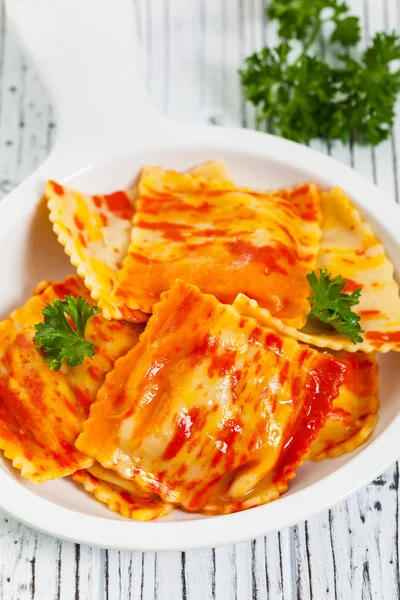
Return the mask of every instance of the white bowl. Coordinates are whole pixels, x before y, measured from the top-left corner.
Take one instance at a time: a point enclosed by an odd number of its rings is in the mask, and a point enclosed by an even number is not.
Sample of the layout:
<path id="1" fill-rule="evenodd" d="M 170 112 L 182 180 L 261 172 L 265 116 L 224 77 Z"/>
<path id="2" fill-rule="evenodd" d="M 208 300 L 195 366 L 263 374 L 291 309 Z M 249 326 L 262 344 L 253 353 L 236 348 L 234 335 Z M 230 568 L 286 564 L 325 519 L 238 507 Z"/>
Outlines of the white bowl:
<path id="1" fill-rule="evenodd" d="M 106 193 L 130 184 L 142 165 L 157 164 L 182 170 L 200 162 L 223 157 L 235 182 L 261 188 L 285 186 L 315 180 L 323 187 L 342 186 L 383 241 L 398 274 L 400 270 L 399 208 L 384 198 L 376 187 L 342 164 L 302 146 L 269 135 L 244 130 L 182 126 L 161 118 L 150 107 L 137 78 L 127 78 L 124 69 L 132 59 L 125 53 L 132 39 L 132 23 L 126 16 L 131 8 L 129 0 L 84 0 L 38 0 L 33 11 L 31 0 L 12 0 L 11 15 L 30 53 L 36 56 L 59 109 L 61 136 L 50 160 L 0 204 L 0 310 L 2 318 L 27 299 L 40 279 L 60 280 L 74 270 L 57 242 L 40 199 L 46 178 L 53 178 L 85 192 Z M 38 486 L 25 481 L 6 459 L 0 458 L 0 508 L 21 521 L 42 531 L 72 541 L 110 548 L 144 550 L 180 550 L 225 544 L 252 538 L 292 525 L 334 504 L 373 479 L 397 458 L 400 435 L 400 355 L 393 353 L 380 358 L 381 407 L 378 424 L 369 442 L 352 454 L 319 463 L 308 463 L 301 467 L 287 494 L 270 504 L 231 515 L 208 517 L 176 511 L 166 518 L 146 523 L 139 523 L 123 519 L 86 494 L 80 486 L 66 478 Z M 126 96 L 121 103 L 108 93 L 100 94 L 99 85 L 106 80 L 124 88 Z M 74 41 L 80 35 L 88 39 L 83 47 L 91 46 L 88 56 L 78 53 Z M 38 4 L 46 8 L 45 22 L 36 15 Z M 68 96 L 72 89 L 82 100 L 82 107 Z M 103 54 L 103 40 L 107 32 L 109 53 Z M 122 64 L 120 73 L 113 67 L 117 59 Z M 58 26 L 55 34 L 51 28 L 52 19 Z M 61 58 L 66 61 L 60 71 Z"/>

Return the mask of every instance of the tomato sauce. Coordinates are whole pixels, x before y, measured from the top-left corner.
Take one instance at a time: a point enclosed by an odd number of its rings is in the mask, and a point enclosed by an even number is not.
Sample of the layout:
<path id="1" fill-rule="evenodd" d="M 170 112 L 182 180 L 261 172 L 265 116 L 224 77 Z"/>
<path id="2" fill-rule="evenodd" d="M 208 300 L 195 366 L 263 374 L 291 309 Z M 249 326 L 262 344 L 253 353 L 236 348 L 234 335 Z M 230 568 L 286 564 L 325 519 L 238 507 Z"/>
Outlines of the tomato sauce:
<path id="1" fill-rule="evenodd" d="M 61 185 L 54 181 L 49 181 L 49 182 L 53 189 L 55 194 L 62 196 L 64 195 L 64 189 Z"/>
<path id="2" fill-rule="evenodd" d="M 316 370 L 307 373 L 306 381 L 302 383 L 306 393 L 302 407 L 294 427 L 293 435 L 287 442 L 279 462 L 274 480 L 275 482 L 282 478 L 289 478 L 300 463 L 302 458 L 308 450 L 316 437 L 326 418 L 331 408 L 332 402 L 339 394 L 339 388 L 345 378 L 346 366 L 329 356 L 322 356 L 317 359 L 317 366 L 320 375 L 317 380 Z"/>
<path id="3" fill-rule="evenodd" d="M 365 334 L 366 339 L 373 342 L 378 342 L 379 344 L 383 344 L 388 342 L 395 343 L 400 343 L 400 331 L 384 332 L 374 331 L 370 331 Z"/>
<path id="4" fill-rule="evenodd" d="M 87 414 L 88 414 L 90 406 L 92 402 L 92 399 L 89 390 L 84 388 L 74 387 L 74 392 L 77 400 L 79 404 L 83 409 L 86 415 Z"/>
<path id="5" fill-rule="evenodd" d="M 380 311 L 378 310 L 362 310 L 358 313 L 360 317 L 366 318 L 373 317 L 377 317 L 381 315 Z"/>
<path id="6" fill-rule="evenodd" d="M 107 215 L 105 215 L 102 211 L 101 213 L 100 211 L 99 216 L 102 222 L 103 227 L 106 227 L 108 224 L 108 219 Z"/>
<path id="7" fill-rule="evenodd" d="M 268 332 L 265 339 L 265 347 L 269 349 L 273 350 L 279 353 L 282 351 L 282 346 L 283 342 L 282 338 L 278 335 L 272 332 Z"/>
<path id="8" fill-rule="evenodd" d="M 135 253 L 131 253 L 131 256 L 137 261 L 143 264 L 150 264 L 159 263 L 162 262 L 155 258 L 148 258 L 147 256 L 140 254 Z M 123 290 L 120 295 L 123 296 Z M 128 296 L 129 298 L 129 293 Z"/>
<path id="9" fill-rule="evenodd" d="M 163 454 L 163 460 L 169 460 L 175 457 L 182 448 L 187 440 L 190 438 L 193 426 L 200 412 L 198 407 L 194 407 L 189 410 L 187 414 L 177 416 L 175 420 L 176 429 L 174 434 Z"/>
<path id="10" fill-rule="evenodd" d="M 360 284 L 351 279 L 347 278 L 343 278 L 346 283 L 345 287 L 343 291 L 347 293 L 351 293 L 363 288 L 363 285 Z"/>
<path id="11" fill-rule="evenodd" d="M 180 224 L 168 222 L 163 222 L 159 221 L 155 222 L 151 222 L 139 220 L 134 225 L 142 229 L 159 231 L 166 232 L 177 229 L 182 230 L 189 231 L 195 229 L 190 225 Z"/>
<path id="12" fill-rule="evenodd" d="M 176 197 L 172 196 L 171 197 L 163 198 L 162 203 L 163 210 L 167 212 L 174 212 L 180 213 L 185 212 L 202 213 L 207 214 L 213 206 L 210 203 L 204 202 L 197 206 L 188 204 L 183 201 L 178 203 Z M 145 214 L 158 214 L 160 209 L 160 199 L 154 199 L 147 197 L 141 197 L 140 207 L 140 211 Z"/>
<path id="13" fill-rule="evenodd" d="M 313 185 L 306 184 L 296 188 L 288 193 L 286 197 L 295 202 L 295 206 L 301 218 L 306 221 L 317 221 L 320 216 L 317 203 L 314 200 L 313 196 L 319 193 Z"/>
<path id="14" fill-rule="evenodd" d="M 235 440 L 243 431 L 241 424 L 235 419 L 228 419 L 224 424 L 223 428 L 217 438 L 219 445 L 219 450 L 214 456 L 211 463 L 211 468 L 215 468 L 221 460 L 222 458 L 226 458 L 225 472 L 229 472 L 233 465 L 235 458 L 235 454 L 232 447 Z"/>
<path id="15" fill-rule="evenodd" d="M 283 250 L 284 247 L 282 243 L 281 248 L 273 246 L 265 246 L 257 247 L 247 241 L 237 239 L 224 243 L 224 245 L 233 255 L 245 260 L 245 262 L 258 262 L 264 265 L 267 273 L 277 272 L 283 275 L 288 275 L 288 270 L 280 263 L 286 259 L 289 264 L 293 264 L 291 256 L 288 260 L 288 253 Z"/>
<path id="16" fill-rule="evenodd" d="M 95 195 L 94 197 L 93 195 L 93 201 L 96 207 L 99 208 L 102 206 L 103 201 L 101 196 L 99 196 Z"/>
<path id="17" fill-rule="evenodd" d="M 122 191 L 117 192 L 103 196 L 109 211 L 113 213 L 116 216 L 123 219 L 130 220 L 134 214 L 134 210 L 131 205 L 129 198 L 126 193 Z"/>
<path id="18" fill-rule="evenodd" d="M 54 295 L 55 295 L 60 299 L 64 298 L 65 296 L 70 295 L 76 296 L 77 292 L 76 291 L 74 292 L 71 286 L 67 286 L 62 283 L 57 283 L 52 285 L 52 290 Z"/>
<path id="19" fill-rule="evenodd" d="M 82 234 L 83 233 L 79 232 L 78 237 L 79 241 L 84 248 L 87 248 L 87 244 L 86 240 Z"/>
<path id="20" fill-rule="evenodd" d="M 227 375 L 234 366 L 237 354 L 235 350 L 228 348 L 224 349 L 219 353 L 215 352 L 215 348 L 209 347 L 209 352 L 205 356 L 210 358 L 210 364 L 208 368 L 208 374 L 210 378 L 216 374 L 220 377 Z"/>
<path id="21" fill-rule="evenodd" d="M 85 229 L 84 225 L 77 215 L 78 214 L 74 214 L 74 215 L 73 219 L 75 224 L 78 229 L 78 230 L 82 231 Z"/>
<path id="22" fill-rule="evenodd" d="M 242 371 L 238 370 L 234 370 L 231 374 L 230 377 L 230 381 L 232 398 L 232 402 L 234 405 L 237 401 L 239 397 L 239 382 L 241 381 L 242 377 Z"/>
<path id="23" fill-rule="evenodd" d="M 251 331 L 251 332 L 248 337 L 248 341 L 251 345 L 252 344 L 259 342 L 262 335 L 262 331 L 261 327 L 257 326 Z"/>

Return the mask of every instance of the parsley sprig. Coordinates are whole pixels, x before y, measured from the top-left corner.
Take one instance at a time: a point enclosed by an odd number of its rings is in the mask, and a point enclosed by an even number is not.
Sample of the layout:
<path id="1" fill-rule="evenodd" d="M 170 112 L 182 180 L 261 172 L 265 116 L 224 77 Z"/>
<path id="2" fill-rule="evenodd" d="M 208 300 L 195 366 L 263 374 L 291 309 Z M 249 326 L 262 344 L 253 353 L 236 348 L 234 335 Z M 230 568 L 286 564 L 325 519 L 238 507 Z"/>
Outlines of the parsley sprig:
<path id="1" fill-rule="evenodd" d="M 275 19 L 279 21 L 279 27 L 278 32 L 281 37 L 288 39 L 297 39 L 305 42 L 305 51 L 309 48 L 316 39 L 324 24 L 331 22 L 334 27 L 330 37 L 331 42 L 337 42 L 344 46 L 352 46 L 360 40 L 360 31 L 359 18 L 349 15 L 349 9 L 345 2 L 338 0 L 296 0 L 271 0 L 268 11 L 268 15 L 271 20 Z"/>
<path id="2" fill-rule="evenodd" d="M 83 297 L 66 296 L 64 300 L 55 299 L 53 305 L 48 302 L 42 313 L 44 317 L 44 322 L 35 325 L 36 333 L 34 340 L 37 344 L 37 349 L 43 351 L 45 355 L 44 361 L 49 365 L 50 369 L 58 371 L 61 367 L 65 358 L 69 366 L 74 367 L 82 364 L 84 357 L 93 357 L 95 353 L 95 347 L 93 343 L 86 341 L 84 335 L 88 321 L 99 312 L 99 308 L 90 306 Z M 73 328 L 65 315 L 69 316 L 74 326 Z"/>
<path id="3" fill-rule="evenodd" d="M 357 44 L 360 38 L 360 27 L 358 18 L 349 14 L 349 9 L 345 2 L 336 0 L 271 0 L 268 12 L 269 18 L 278 20 L 278 32 L 285 40 L 274 48 L 265 48 L 246 59 L 244 68 L 240 71 L 245 97 L 258 108 L 258 119 L 269 123 L 276 133 L 299 142 L 307 143 L 314 138 L 347 141 L 352 138 L 361 143 L 376 145 L 388 137 L 394 120 L 396 99 L 400 89 L 400 70 L 393 69 L 393 62 L 400 60 L 400 38 L 394 33 L 377 33 L 366 51 L 360 57 L 350 54 L 351 48 Z M 313 54 L 313 47 L 317 39 L 325 33 L 326 27 L 330 28 L 331 54 L 335 55 L 335 66 Z M 301 42 L 302 50 L 296 53 L 294 39 Z"/>
<path id="4" fill-rule="evenodd" d="M 316 319 L 332 326 L 339 332 L 347 336 L 354 343 L 364 341 L 360 334 L 363 333 L 359 322 L 361 317 L 352 311 L 351 307 L 359 303 L 361 288 L 357 289 L 352 294 L 343 293 L 346 283 L 340 274 L 332 279 L 330 273 L 324 269 L 320 269 L 319 279 L 314 271 L 306 276 L 313 292 L 313 296 L 308 298 L 311 305 L 311 310 L 308 316 L 309 319 Z"/>

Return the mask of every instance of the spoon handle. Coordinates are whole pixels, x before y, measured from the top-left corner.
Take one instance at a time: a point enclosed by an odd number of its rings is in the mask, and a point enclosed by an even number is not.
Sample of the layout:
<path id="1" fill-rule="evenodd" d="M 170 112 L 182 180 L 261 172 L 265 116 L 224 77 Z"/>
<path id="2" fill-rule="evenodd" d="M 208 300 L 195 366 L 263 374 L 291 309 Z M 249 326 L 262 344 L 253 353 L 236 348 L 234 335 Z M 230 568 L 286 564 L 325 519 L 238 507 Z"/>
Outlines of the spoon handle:
<path id="1" fill-rule="evenodd" d="M 82 152 L 104 151 L 140 147 L 140 141 L 156 135 L 162 129 L 163 119 L 152 105 L 140 73 L 134 5 L 132 0 L 6 0 L 6 8 L 10 23 L 18 35 L 27 54 L 35 63 L 51 95 L 55 109 L 58 128 L 57 145 Z"/>

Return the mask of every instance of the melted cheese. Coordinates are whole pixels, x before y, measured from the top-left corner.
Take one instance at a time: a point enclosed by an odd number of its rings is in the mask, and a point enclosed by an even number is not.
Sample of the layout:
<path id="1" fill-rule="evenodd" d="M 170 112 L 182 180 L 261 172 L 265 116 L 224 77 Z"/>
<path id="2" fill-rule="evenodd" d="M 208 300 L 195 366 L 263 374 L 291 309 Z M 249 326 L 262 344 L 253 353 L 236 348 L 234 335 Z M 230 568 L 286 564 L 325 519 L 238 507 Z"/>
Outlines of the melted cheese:
<path id="1" fill-rule="evenodd" d="M 100 462 L 104 467 L 116 470 L 122 478 L 135 481 L 143 490 L 159 494 L 164 501 L 178 504 L 191 511 L 198 510 L 224 512 L 238 509 L 250 491 L 261 484 L 264 498 L 287 485 L 324 421 L 343 379 L 344 367 L 334 359 L 258 325 L 255 320 L 243 318 L 231 307 L 219 303 L 214 297 L 202 294 L 198 288 L 178 281 L 170 291 L 163 294 L 137 346 L 120 359 L 100 390 L 76 445 L 78 449 Z"/>
<path id="2" fill-rule="evenodd" d="M 204 292 L 213 294 L 222 302 L 231 303 L 240 291 L 256 300 L 275 316 L 296 327 L 304 326 L 309 305 L 307 299 L 309 292 L 305 274 L 315 268 L 320 236 L 320 223 L 319 190 L 313 183 L 279 195 L 236 188 L 230 181 L 212 180 L 206 181 L 196 175 L 181 174 L 156 167 L 144 169 L 139 186 L 139 194 L 129 250 L 114 290 L 114 297 L 130 309 L 151 312 L 161 293 L 169 288 L 177 278 L 196 285 Z M 140 287 L 134 284 L 141 280 Z"/>
<path id="3" fill-rule="evenodd" d="M 133 321 L 144 321 L 148 318 L 139 311 L 132 311 L 111 301 L 110 295 L 129 245 L 131 225 L 134 209 L 135 190 L 121 191 L 112 194 L 91 196 L 74 191 L 53 181 L 48 181 L 46 188 L 46 196 L 54 231 L 78 273 L 83 279 L 93 298 L 98 304 L 106 318 L 122 318 Z"/>
<path id="4" fill-rule="evenodd" d="M 318 257 L 318 267 L 329 271 L 333 276 L 342 275 L 347 282 L 345 290 L 349 293 L 358 288 L 362 289 L 359 304 L 351 309 L 360 316 L 360 325 L 364 332 L 362 342 L 355 344 L 347 337 L 334 330 L 323 329 L 316 325 L 307 324 L 301 331 L 279 319 L 253 301 L 243 295 L 237 297 L 235 305 L 239 311 L 259 319 L 261 323 L 272 326 L 282 333 L 308 344 L 337 351 L 343 349 L 352 352 L 360 350 L 366 352 L 387 352 L 391 350 L 400 351 L 400 305 L 399 288 L 393 277 L 393 266 L 385 253 L 384 247 L 342 190 L 338 188 L 328 192 L 323 192 L 321 196 L 323 214 L 321 247 Z"/>
<path id="5" fill-rule="evenodd" d="M 346 367 L 345 381 L 341 387 L 339 396 L 333 401 L 332 408 L 324 425 L 311 447 L 309 458 L 313 460 L 322 460 L 326 458 L 333 458 L 354 450 L 365 442 L 372 432 L 377 422 L 377 412 L 379 407 L 378 394 L 378 366 L 374 356 L 362 353 L 349 354 L 345 350 L 334 355 L 336 359 L 341 361 Z"/>
<path id="6" fill-rule="evenodd" d="M 37 288 L 37 294 L 30 299 L 25 306 L 14 311 L 0 326 L 0 447 L 16 468 L 20 469 L 23 476 L 37 483 L 64 476 L 93 464 L 93 460 L 75 449 L 74 443 L 89 412 L 89 408 L 107 372 L 111 370 L 116 359 L 125 354 L 137 341 L 143 327 L 119 321 L 108 321 L 99 313 L 88 322 L 85 337 L 96 345 L 96 353 L 94 359 L 86 358 L 81 366 L 71 368 L 65 362 L 58 372 L 52 371 L 44 362 L 33 341 L 35 333 L 34 325 L 43 321 L 42 309 L 56 298 L 63 299 L 65 295 L 84 296 L 90 303 L 90 297 L 81 279 L 76 276 L 70 276 L 63 283 L 55 284 L 44 283 Z"/>
<path id="7" fill-rule="evenodd" d="M 107 505 L 109 509 L 120 514 L 123 517 L 139 521 L 146 521 L 165 516 L 171 513 L 173 509 L 173 505 L 164 503 L 153 494 L 147 494 L 143 492 L 132 482 L 123 480 L 114 472 L 106 470 L 98 464 L 96 464 L 85 470 L 80 470 L 74 473 L 72 477 L 75 481 L 83 485 L 87 492 L 94 495 L 99 501 Z"/>

